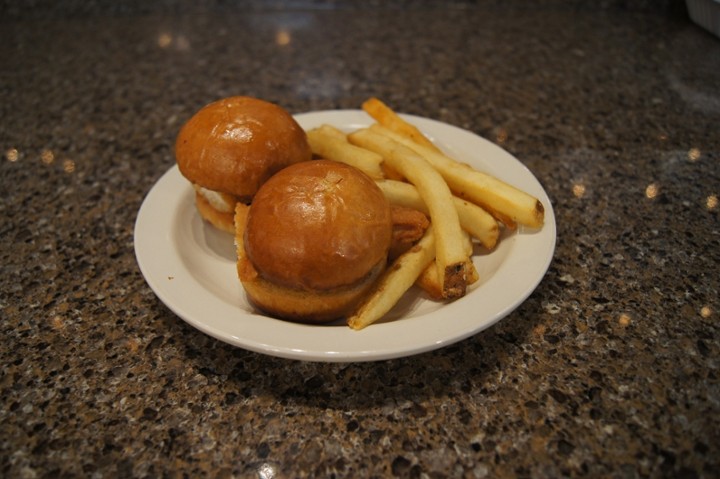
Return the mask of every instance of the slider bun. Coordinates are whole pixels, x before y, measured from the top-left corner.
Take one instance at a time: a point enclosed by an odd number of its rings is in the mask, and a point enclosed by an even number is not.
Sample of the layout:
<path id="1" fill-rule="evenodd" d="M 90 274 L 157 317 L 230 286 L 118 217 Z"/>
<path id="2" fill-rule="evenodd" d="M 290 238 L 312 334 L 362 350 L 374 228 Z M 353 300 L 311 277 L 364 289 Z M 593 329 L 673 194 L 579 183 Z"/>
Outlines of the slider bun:
<path id="1" fill-rule="evenodd" d="M 385 267 L 392 234 L 392 221 L 389 203 L 374 181 L 358 169 L 341 163 L 327 160 L 315 160 L 290 166 L 271 177 L 258 191 L 249 210 L 242 240 L 246 264 L 238 266 L 241 279 L 250 298 L 256 305 L 276 316 L 306 322 L 323 322 L 349 314 Z"/>
<path id="2" fill-rule="evenodd" d="M 385 262 L 379 262 L 364 279 L 352 285 L 325 290 L 309 290 L 279 285 L 267 280 L 258 274 L 246 258 L 241 260 L 238 267 L 244 288 L 248 297 L 254 305 L 275 317 L 292 321 L 313 324 L 326 323 L 350 314 L 385 268 Z"/>
<path id="3" fill-rule="evenodd" d="M 291 164 L 309 160 L 312 156 L 305 132 L 287 111 L 275 104 L 249 97 L 237 96 L 223 99 L 212 103 L 199 110 L 180 130 L 175 145 L 176 160 L 181 173 L 191 182 L 212 191 L 229 194 L 243 201 L 249 201 L 263 182 L 276 172 Z"/>
<path id="4" fill-rule="evenodd" d="M 216 228 L 229 233 L 234 233 L 235 229 L 234 222 L 234 214 L 221 211 L 217 209 L 200 193 L 196 191 L 195 196 L 197 210 L 202 218 L 203 218 Z"/>

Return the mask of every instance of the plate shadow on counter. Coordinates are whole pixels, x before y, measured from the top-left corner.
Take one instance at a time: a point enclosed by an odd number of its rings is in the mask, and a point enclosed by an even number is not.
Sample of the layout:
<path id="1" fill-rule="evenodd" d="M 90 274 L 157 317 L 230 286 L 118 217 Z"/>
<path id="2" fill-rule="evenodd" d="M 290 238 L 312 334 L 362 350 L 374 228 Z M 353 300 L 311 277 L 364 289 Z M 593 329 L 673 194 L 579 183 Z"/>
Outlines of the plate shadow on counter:
<path id="1" fill-rule="evenodd" d="M 416 403 L 432 398 L 457 395 L 476 390 L 480 392 L 490 384 L 497 386 L 498 380 L 491 376 L 506 375 L 503 371 L 508 362 L 522 361 L 520 345 L 526 342 L 542 316 L 541 299 L 545 283 L 541 283 L 536 292 L 517 309 L 501 322 L 471 337 L 440 349 L 402 358 L 377 361 L 341 363 L 299 361 L 264 355 L 232 346 L 209 336 L 193 328 L 172 313 L 157 298 L 153 307 L 157 314 L 158 330 L 167 330 L 169 335 L 160 335 L 147 343 L 150 350 L 172 345 L 185 364 L 215 383 L 233 403 L 256 397 L 264 397 L 286 405 L 291 403 L 326 409 L 347 410 L 362 410 L 410 400 Z M 509 377 L 506 381 L 518 381 Z"/>

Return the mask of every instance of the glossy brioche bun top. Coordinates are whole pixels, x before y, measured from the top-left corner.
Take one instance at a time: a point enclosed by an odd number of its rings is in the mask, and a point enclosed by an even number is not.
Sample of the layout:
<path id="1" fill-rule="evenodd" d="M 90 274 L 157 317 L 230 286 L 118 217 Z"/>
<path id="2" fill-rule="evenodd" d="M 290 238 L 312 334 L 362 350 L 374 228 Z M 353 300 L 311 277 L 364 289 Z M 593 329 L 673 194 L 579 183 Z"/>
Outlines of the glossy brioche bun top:
<path id="1" fill-rule="evenodd" d="M 287 111 L 273 103 L 249 97 L 235 96 L 216 101 L 199 110 L 180 130 L 175 145 L 176 160 L 181 173 L 191 182 L 210 190 L 233 195 L 242 200 L 250 200 L 261 184 L 276 172 L 289 165 L 311 159 L 312 155 L 305 132 Z"/>
<path id="2" fill-rule="evenodd" d="M 270 283 L 299 290 L 323 291 L 350 287 L 365 280 L 373 269 L 386 262 L 392 234 L 391 210 L 388 201 L 372 179 L 356 168 L 331 160 L 314 160 L 293 165 L 274 175 L 258 191 L 249 210 L 244 237 L 245 250 L 248 259 L 259 275 Z"/>

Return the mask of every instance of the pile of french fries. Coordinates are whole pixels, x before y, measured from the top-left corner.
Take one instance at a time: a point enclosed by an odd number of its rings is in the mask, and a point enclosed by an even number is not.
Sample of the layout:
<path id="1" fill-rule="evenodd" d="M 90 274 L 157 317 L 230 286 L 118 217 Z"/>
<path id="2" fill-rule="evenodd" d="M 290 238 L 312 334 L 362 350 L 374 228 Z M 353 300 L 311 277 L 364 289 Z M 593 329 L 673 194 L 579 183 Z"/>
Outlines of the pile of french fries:
<path id="1" fill-rule="evenodd" d="M 393 261 L 355 312 L 347 320 L 352 329 L 361 329 L 381 319 L 415 283 L 433 299 L 449 301 L 465 296 L 468 286 L 480 279 L 472 261 L 474 240 L 490 251 L 496 246 L 501 228 L 515 229 L 518 224 L 534 228 L 542 227 L 544 220 L 544 207 L 537 198 L 502 181 L 448 156 L 418 129 L 377 98 L 370 98 L 362 104 L 362 109 L 376 121 L 368 127 L 347 133 L 330 125 L 323 125 L 308 131 L 308 139 L 314 155 L 352 165 L 363 171 L 375 180 L 391 204 L 412 208 L 424 212 L 430 219 L 430 226 L 417 244 Z"/>

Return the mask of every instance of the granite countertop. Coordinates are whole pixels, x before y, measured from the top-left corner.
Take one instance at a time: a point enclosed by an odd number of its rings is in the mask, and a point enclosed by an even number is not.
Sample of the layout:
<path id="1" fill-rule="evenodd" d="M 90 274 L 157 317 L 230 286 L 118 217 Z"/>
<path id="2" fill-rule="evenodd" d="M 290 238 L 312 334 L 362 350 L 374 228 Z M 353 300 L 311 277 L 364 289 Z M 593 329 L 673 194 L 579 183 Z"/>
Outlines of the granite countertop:
<path id="1" fill-rule="evenodd" d="M 2 274 L 0 281 L 0 476 L 7 477 L 611 477 L 717 477 L 720 466 L 719 196 L 720 192 L 720 40 L 678 15 L 646 9 L 594 8 L 543 2 L 530 7 L 498 2 L 480 2 L 443 8 L 334 8 L 318 5 L 164 13 L 21 14 L 0 20 L 0 113 L 0 247 Z M 251 352 L 212 338 L 181 320 L 155 296 L 140 272 L 134 254 L 133 225 L 144 196 L 174 163 L 173 143 L 180 125 L 205 103 L 239 93 L 278 102 L 292 112 L 355 108 L 374 95 L 403 112 L 433 118 L 468 130 L 501 146 L 529 168 L 548 192 L 557 218 L 557 247 L 546 276 L 529 298 L 500 322 L 474 336 L 435 351 L 383 361 L 345 363 L 297 361 Z"/>

